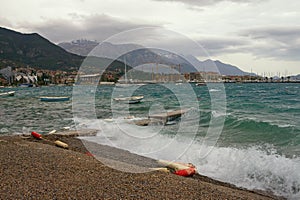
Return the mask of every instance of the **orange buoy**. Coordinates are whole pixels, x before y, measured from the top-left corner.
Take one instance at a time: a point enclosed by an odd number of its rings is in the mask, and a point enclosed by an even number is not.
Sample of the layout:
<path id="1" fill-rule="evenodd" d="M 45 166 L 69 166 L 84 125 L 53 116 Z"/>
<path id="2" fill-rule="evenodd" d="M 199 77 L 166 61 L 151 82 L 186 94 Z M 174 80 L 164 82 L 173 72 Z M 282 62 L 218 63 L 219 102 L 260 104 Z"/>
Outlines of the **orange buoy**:
<path id="1" fill-rule="evenodd" d="M 42 135 L 38 133 L 33 131 L 32 133 L 31 131 L 31 135 L 35 138 L 38 139 L 42 139 Z"/>

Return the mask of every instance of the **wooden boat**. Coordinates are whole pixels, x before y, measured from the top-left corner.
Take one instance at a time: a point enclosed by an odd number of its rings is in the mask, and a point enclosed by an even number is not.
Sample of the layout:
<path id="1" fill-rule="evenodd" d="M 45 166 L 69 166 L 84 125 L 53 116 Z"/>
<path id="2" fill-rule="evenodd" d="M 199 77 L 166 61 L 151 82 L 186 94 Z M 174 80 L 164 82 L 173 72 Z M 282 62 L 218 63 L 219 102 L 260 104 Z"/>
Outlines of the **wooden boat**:
<path id="1" fill-rule="evenodd" d="M 15 92 L 16 91 L 8 91 L 10 92 L 0 93 L 0 96 L 14 96 Z"/>
<path id="2" fill-rule="evenodd" d="M 70 97 L 66 96 L 43 96 L 45 97 L 40 97 L 41 102 L 42 101 L 49 102 L 56 102 L 65 101 L 69 101 L 70 99 Z"/>
<path id="3" fill-rule="evenodd" d="M 112 99 L 115 101 L 127 103 L 131 104 L 140 103 L 140 101 L 145 97 L 143 96 L 134 96 L 130 97 L 116 98 Z"/>

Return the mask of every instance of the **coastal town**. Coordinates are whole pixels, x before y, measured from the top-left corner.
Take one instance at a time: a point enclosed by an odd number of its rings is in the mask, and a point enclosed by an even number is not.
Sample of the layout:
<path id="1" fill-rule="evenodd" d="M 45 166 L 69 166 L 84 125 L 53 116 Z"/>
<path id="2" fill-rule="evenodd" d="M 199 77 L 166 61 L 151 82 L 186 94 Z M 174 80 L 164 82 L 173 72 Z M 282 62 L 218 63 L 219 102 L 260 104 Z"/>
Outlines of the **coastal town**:
<path id="1" fill-rule="evenodd" d="M 11 67 L 9 66 L 0 70 L 0 86 L 20 86 L 26 84 L 30 86 L 64 85 L 71 86 L 77 81 L 81 83 L 88 84 L 94 83 L 95 80 L 99 80 L 99 84 L 105 84 L 112 85 L 118 82 L 123 83 L 183 83 L 187 82 L 192 83 L 218 82 L 229 83 L 300 83 L 300 76 L 270 76 L 272 77 L 253 75 L 221 75 L 216 72 L 193 72 L 181 74 L 177 73 L 173 74 L 155 73 L 149 73 L 148 78 L 142 78 L 134 75 L 136 73 L 131 73 L 128 80 L 123 79 L 124 69 L 117 69 L 114 71 L 103 71 L 99 73 L 89 74 L 78 73 L 78 71 L 71 71 L 53 70 L 39 69 L 31 67 Z"/>

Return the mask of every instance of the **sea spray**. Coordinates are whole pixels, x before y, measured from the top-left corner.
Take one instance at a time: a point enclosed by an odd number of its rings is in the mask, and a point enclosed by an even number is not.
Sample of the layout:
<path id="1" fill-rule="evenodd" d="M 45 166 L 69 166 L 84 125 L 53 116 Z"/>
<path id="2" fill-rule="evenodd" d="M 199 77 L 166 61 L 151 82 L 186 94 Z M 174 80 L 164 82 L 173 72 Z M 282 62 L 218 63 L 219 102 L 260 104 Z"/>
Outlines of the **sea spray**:
<path id="1" fill-rule="evenodd" d="M 300 194 L 300 158 L 288 158 L 282 155 L 278 155 L 274 149 L 265 150 L 261 150 L 261 147 L 255 146 L 245 149 L 232 148 L 228 147 L 215 147 L 211 153 L 204 159 L 197 162 L 197 165 L 200 166 L 200 173 L 220 180 L 232 183 L 238 186 L 250 189 L 256 189 L 270 191 L 274 192 L 274 194 L 284 196 L 290 198 L 294 198 Z"/>
<path id="2" fill-rule="evenodd" d="M 300 139 L 300 92 L 298 84 L 286 83 L 252 83 L 250 84 L 225 84 L 227 107 L 225 124 L 217 143 L 207 156 L 203 157 L 201 149 L 205 151 L 212 148 L 201 143 L 207 134 L 212 117 L 222 117 L 225 113 L 211 106 L 211 96 L 219 95 L 220 91 L 208 91 L 217 88 L 200 87 L 192 85 L 196 98 L 192 98 L 188 95 L 182 94 L 187 104 L 199 102 L 199 107 L 200 119 L 197 127 L 198 131 L 195 135 L 189 130 L 195 127 L 188 122 L 193 120 L 192 116 L 184 122 L 185 128 L 178 133 L 178 125 L 181 121 L 165 127 L 157 126 L 141 127 L 129 124 L 122 119 L 123 113 L 113 116 L 111 107 L 113 86 L 100 86 L 92 92 L 90 86 L 83 86 L 81 93 L 83 99 L 87 96 L 94 95 L 92 99 L 95 103 L 94 108 L 82 109 L 77 110 L 82 114 L 82 118 L 75 119 L 71 103 L 55 103 L 51 104 L 39 101 L 39 96 L 55 95 L 68 96 L 72 95 L 72 87 L 58 87 L 16 88 L 17 95 L 8 101 L 2 100 L 0 127 L 0 134 L 21 133 L 35 130 L 42 133 L 47 133 L 53 129 L 58 130 L 68 125 L 72 129 L 80 128 L 85 129 L 91 128 L 99 130 L 97 137 L 90 137 L 89 139 L 151 157 L 163 159 L 176 159 L 185 162 L 192 162 L 197 165 L 199 172 L 224 181 L 233 183 L 243 187 L 270 190 L 278 194 L 282 194 L 290 198 L 300 199 L 299 194 L 299 175 Z M 172 92 L 155 84 L 149 84 L 138 89 L 133 95 L 143 94 L 145 97 L 142 103 L 129 106 L 129 114 L 139 118 L 147 117 L 154 104 L 159 104 L 163 110 L 169 110 L 181 108 L 178 100 Z M 121 122 L 124 131 L 120 133 L 120 128 L 113 125 L 115 118 Z M 92 119 L 84 116 L 89 116 L 88 110 L 94 111 Z M 130 135 L 141 139 L 139 140 L 128 140 Z M 178 93 L 185 92 L 185 89 L 178 88 Z M 116 105 L 116 110 L 123 105 Z M 128 133 L 127 137 L 122 135 Z M 105 121 L 108 118 L 114 118 Z"/>
<path id="3" fill-rule="evenodd" d="M 190 162 L 196 165 L 199 173 L 222 181 L 231 183 L 244 188 L 270 191 L 277 195 L 293 198 L 300 194 L 300 173 L 300 157 L 288 158 L 283 155 L 279 155 L 273 145 L 253 146 L 248 148 L 226 147 L 216 146 L 212 148 L 203 145 L 201 137 L 196 138 L 192 143 L 188 138 L 183 135 L 177 138 L 171 134 L 161 134 L 153 135 L 155 131 L 155 126 L 145 127 L 138 127 L 131 124 L 127 124 L 124 119 L 114 119 L 120 123 L 124 123 L 126 127 L 126 131 L 133 132 L 141 135 L 137 140 L 133 140 L 117 126 L 103 120 L 93 121 L 88 128 L 94 128 L 95 123 L 101 123 L 102 130 L 99 132 L 97 137 L 81 138 L 83 139 L 124 149 L 137 154 L 157 159 L 163 159 L 180 161 L 185 162 Z M 206 157 L 201 157 L 201 149 L 205 151 L 205 148 L 212 149 Z M 148 135 L 152 135 L 148 138 L 143 138 Z"/>

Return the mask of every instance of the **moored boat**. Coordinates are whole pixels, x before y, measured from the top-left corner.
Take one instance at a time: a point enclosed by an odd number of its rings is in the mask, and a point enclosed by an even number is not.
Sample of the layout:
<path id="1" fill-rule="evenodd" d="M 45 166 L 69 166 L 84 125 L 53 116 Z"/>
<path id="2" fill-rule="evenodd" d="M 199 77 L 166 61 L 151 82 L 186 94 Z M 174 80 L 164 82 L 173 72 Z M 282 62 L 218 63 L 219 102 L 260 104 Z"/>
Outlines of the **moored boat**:
<path id="1" fill-rule="evenodd" d="M 15 92 L 16 91 L 10 91 L 8 92 L 0 93 L 0 96 L 14 96 Z"/>
<path id="2" fill-rule="evenodd" d="M 134 96 L 130 97 L 116 98 L 112 99 L 119 102 L 125 102 L 131 104 L 140 103 L 140 101 L 145 97 L 143 96 Z"/>
<path id="3" fill-rule="evenodd" d="M 65 101 L 69 101 L 70 99 L 70 97 L 66 96 L 42 96 L 44 97 L 40 97 L 41 102 L 42 101 L 49 102 L 54 102 Z"/>
<path id="4" fill-rule="evenodd" d="M 18 85 L 20 86 L 18 87 L 34 87 L 34 84 L 28 83 L 23 83 Z"/>

